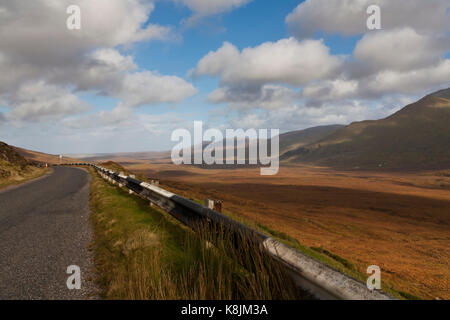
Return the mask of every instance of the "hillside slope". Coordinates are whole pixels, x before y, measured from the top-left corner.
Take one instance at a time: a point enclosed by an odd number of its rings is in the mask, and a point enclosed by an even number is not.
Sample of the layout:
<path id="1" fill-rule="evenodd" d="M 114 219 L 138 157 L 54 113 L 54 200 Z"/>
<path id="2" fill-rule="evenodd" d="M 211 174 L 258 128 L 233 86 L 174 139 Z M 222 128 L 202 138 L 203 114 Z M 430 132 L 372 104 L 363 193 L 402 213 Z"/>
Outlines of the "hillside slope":
<path id="1" fill-rule="evenodd" d="M 357 122 L 340 129 L 328 137 L 317 142 L 288 152 L 282 156 L 282 161 L 289 163 L 308 163 L 348 169 L 356 168 L 367 169 L 381 168 L 396 169 L 433 169 L 450 167 L 450 89 L 446 89 L 427 96 L 415 103 L 409 105 L 398 112 L 382 120 Z"/>
<path id="2" fill-rule="evenodd" d="M 27 160 L 31 162 L 33 162 L 45 164 L 45 163 L 50 164 L 60 164 L 61 160 L 60 162 L 59 156 L 55 155 L 48 154 L 40 152 L 34 151 L 29 150 L 17 147 L 13 147 L 17 152 Z M 66 157 L 62 158 L 62 163 L 74 162 L 78 160 L 72 158 Z"/>
<path id="3" fill-rule="evenodd" d="M 38 166 L 32 164 L 27 160 L 23 156 L 17 152 L 15 148 L 6 144 L 7 143 L 0 142 L 0 188 L 13 184 L 37 177 L 45 173 L 45 169 L 37 167 Z"/>
<path id="4" fill-rule="evenodd" d="M 19 167 L 23 168 L 27 166 L 29 162 L 12 147 L 3 142 L 0 142 L 0 161 L 9 163 L 9 164 L 18 166 Z"/>
<path id="5" fill-rule="evenodd" d="M 289 151 L 314 143 L 323 139 L 340 129 L 344 127 L 343 125 L 330 125 L 328 126 L 321 126 L 310 128 L 303 130 L 294 131 L 285 133 L 280 135 L 279 139 L 280 143 L 280 154 L 283 154 Z"/>

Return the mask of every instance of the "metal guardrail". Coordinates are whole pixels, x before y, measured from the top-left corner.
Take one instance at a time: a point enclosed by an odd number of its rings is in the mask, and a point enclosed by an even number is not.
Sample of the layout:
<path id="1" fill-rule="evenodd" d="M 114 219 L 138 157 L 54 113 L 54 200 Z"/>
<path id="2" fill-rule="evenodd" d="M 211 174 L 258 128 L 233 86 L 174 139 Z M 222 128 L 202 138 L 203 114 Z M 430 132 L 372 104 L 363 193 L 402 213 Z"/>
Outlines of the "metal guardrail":
<path id="1" fill-rule="evenodd" d="M 145 198 L 170 214 L 184 224 L 195 230 L 203 223 L 208 222 L 223 227 L 234 235 L 237 240 L 242 239 L 242 235 L 254 242 L 262 248 L 272 257 L 287 267 L 289 275 L 298 287 L 308 292 L 317 299 L 334 300 L 393 300 L 396 299 L 380 290 L 369 290 L 365 284 L 279 241 L 259 232 L 224 215 L 192 201 L 172 193 L 152 184 L 140 181 L 132 177 L 121 175 L 113 171 L 93 164 L 83 163 L 74 163 L 65 165 L 89 166 L 95 168 L 103 178 L 111 182 L 116 183 Z"/>

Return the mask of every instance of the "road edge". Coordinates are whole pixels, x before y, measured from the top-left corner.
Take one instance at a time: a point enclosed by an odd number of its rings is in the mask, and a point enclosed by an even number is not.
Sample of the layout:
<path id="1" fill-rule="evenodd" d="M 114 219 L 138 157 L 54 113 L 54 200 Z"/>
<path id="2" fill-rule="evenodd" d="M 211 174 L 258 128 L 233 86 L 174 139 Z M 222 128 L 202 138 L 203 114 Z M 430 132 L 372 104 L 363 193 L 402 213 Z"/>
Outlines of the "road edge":
<path id="1" fill-rule="evenodd" d="M 49 169 L 46 173 L 39 177 L 16 184 L 11 185 L 3 188 L 0 188 L 0 194 L 3 193 L 16 189 L 35 182 L 46 178 L 54 173 L 54 172 L 53 168 L 49 168 Z"/>

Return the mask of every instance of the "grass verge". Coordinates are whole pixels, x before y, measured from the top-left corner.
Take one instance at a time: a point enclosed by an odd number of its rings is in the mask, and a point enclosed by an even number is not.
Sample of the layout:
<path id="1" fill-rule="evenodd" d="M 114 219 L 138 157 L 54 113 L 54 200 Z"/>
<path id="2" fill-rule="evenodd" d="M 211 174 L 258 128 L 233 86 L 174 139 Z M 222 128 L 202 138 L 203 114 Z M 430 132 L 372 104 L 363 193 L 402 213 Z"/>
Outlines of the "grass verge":
<path id="1" fill-rule="evenodd" d="M 148 201 L 129 194 L 123 189 L 108 184 L 90 167 L 92 177 L 90 202 L 95 238 L 93 245 L 99 284 L 102 290 L 101 296 L 105 299 L 134 299 L 141 300 L 150 299 L 177 300 L 181 299 L 196 300 L 220 300 L 299 299 L 303 297 L 293 286 L 282 268 L 249 243 L 245 242 L 241 247 L 230 250 L 232 244 L 226 235 L 220 236 L 224 232 L 216 232 L 214 238 L 207 232 L 201 232 L 199 236 L 179 223 L 167 213 L 149 206 Z M 209 241 L 213 238 L 216 246 L 212 247 Z"/>

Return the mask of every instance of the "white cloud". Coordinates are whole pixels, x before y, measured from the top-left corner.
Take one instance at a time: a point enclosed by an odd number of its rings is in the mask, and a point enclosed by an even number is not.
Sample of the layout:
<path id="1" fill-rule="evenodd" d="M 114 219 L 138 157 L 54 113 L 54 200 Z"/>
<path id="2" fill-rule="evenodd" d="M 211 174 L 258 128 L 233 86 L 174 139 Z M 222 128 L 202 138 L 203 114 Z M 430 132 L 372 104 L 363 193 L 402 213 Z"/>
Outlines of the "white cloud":
<path id="1" fill-rule="evenodd" d="M 296 7 L 296 9 L 287 16 L 286 21 L 291 31 L 300 38 L 312 36 L 318 32 L 324 32 L 328 34 L 356 35 L 368 32 L 366 24 L 368 16 L 366 11 L 369 6 L 375 4 L 380 6 L 381 12 L 382 26 L 384 30 L 389 30 L 394 28 L 411 27 L 418 31 L 431 32 L 444 32 L 450 30 L 450 22 L 448 10 L 450 6 L 448 0 L 344 0 L 307 0 Z"/>
<path id="2" fill-rule="evenodd" d="M 448 88 L 449 84 L 450 66 L 450 60 L 446 59 L 437 64 L 428 67 L 409 70 L 400 72 L 389 70 L 382 71 L 371 76 L 366 79 L 361 80 L 362 84 L 362 94 L 367 96 L 378 97 L 383 95 L 399 93 L 404 94 L 411 94 L 418 95 L 425 94 L 438 89 Z"/>
<path id="3" fill-rule="evenodd" d="M 371 99 L 375 101 L 379 99 L 388 98 L 392 96 L 399 95 L 421 96 L 449 86 L 450 62 L 448 58 L 426 67 L 420 68 L 413 68 L 403 71 L 387 69 L 380 69 L 358 77 L 345 77 L 313 83 L 304 87 L 301 93 L 301 97 L 307 99 L 310 104 L 317 106 L 329 102 L 350 101 L 356 99 Z"/>
<path id="4" fill-rule="evenodd" d="M 177 3 L 181 3 L 189 8 L 194 14 L 186 21 L 188 25 L 193 25 L 201 19 L 208 16 L 215 15 L 230 11 L 237 8 L 241 7 L 253 0 L 172 0 Z"/>
<path id="5" fill-rule="evenodd" d="M 121 119 L 132 112 L 123 113 L 123 108 L 128 108 L 161 103 L 176 103 L 194 95 L 197 91 L 192 84 L 179 77 L 173 76 L 161 75 L 157 72 L 143 71 L 136 72 L 137 67 L 131 56 L 123 56 L 118 51 L 111 49 L 100 49 L 88 55 L 77 69 L 65 68 L 53 69 L 45 76 L 51 82 L 44 84 L 39 80 L 34 80 L 39 86 L 41 96 L 45 97 L 45 90 L 49 90 L 47 97 L 55 95 L 55 91 L 65 92 L 61 95 L 60 102 L 66 99 L 67 103 L 53 103 L 44 110 L 33 103 L 19 103 L 16 97 L 22 97 L 24 89 L 22 84 L 17 84 L 14 89 L 7 92 L 0 91 L 0 95 L 13 110 L 8 118 L 20 119 L 29 121 L 51 119 L 49 112 L 53 112 L 59 116 L 64 114 L 68 115 L 86 110 L 82 108 L 73 108 L 76 96 L 69 91 L 68 87 L 74 86 L 77 90 L 86 91 L 92 91 L 102 95 L 115 97 L 122 100 L 117 107 L 121 113 Z M 24 82 L 29 83 L 34 81 L 20 78 Z M 111 116 L 101 115 L 102 120 Z M 41 116 L 36 115 L 38 108 Z M 47 72 L 41 72 L 41 77 Z M 106 123 L 109 121 L 102 121 L 99 123 Z"/>
<path id="6" fill-rule="evenodd" d="M 37 82 L 29 82 L 22 85 L 17 92 L 11 95 L 9 99 L 9 103 L 12 109 L 6 116 L 9 119 L 15 121 L 33 121 L 52 120 L 59 119 L 68 114 L 75 114 L 87 110 L 88 105 L 68 90 L 54 85 L 50 85 L 41 80 Z"/>
<path id="7" fill-rule="evenodd" d="M 267 42 L 253 48 L 244 48 L 241 53 L 234 45 L 227 42 L 219 49 L 206 55 L 198 64 L 195 74 L 200 75 L 220 76 L 223 83 L 227 84 L 248 83 L 262 84 L 269 83 L 287 84 L 298 86 L 304 85 L 310 82 L 332 76 L 337 70 L 341 63 L 341 58 L 330 55 L 329 50 L 321 40 L 307 40 L 300 42 L 293 38 L 279 40 L 279 42 Z"/>
<path id="8" fill-rule="evenodd" d="M 357 96 L 359 87 L 359 82 L 356 80 L 348 80 L 344 78 L 340 78 L 333 80 L 329 80 L 321 82 L 313 83 L 305 87 L 304 88 L 301 94 L 302 97 L 312 99 L 312 100 L 321 102 L 326 101 L 341 100 L 351 98 Z"/>
<path id="9" fill-rule="evenodd" d="M 197 76 L 205 75 L 219 77 L 221 81 L 220 87 L 211 93 L 208 97 L 208 101 L 216 104 L 227 103 L 230 108 L 243 110 L 259 108 L 267 110 L 278 109 L 294 104 L 299 97 L 298 91 L 294 87 L 300 87 L 324 79 L 337 76 L 344 61 L 344 57 L 331 55 L 328 49 L 321 40 L 310 40 L 298 41 L 294 37 L 273 42 L 267 42 L 255 47 L 246 48 L 241 51 L 230 43 L 226 42 L 218 50 L 210 52 L 200 60 L 193 74 Z"/>
<path id="10" fill-rule="evenodd" d="M 132 56 L 124 56 L 120 54 L 117 50 L 111 49 L 99 49 L 94 52 L 89 56 L 92 61 L 96 62 L 110 70 L 114 72 L 122 72 L 137 69 L 137 65 L 134 62 Z M 108 70 L 101 70 L 104 72 Z"/>
<path id="11" fill-rule="evenodd" d="M 175 103 L 194 95 L 197 91 L 193 85 L 180 78 L 173 76 L 166 76 L 156 73 L 148 71 L 129 73 L 124 74 L 121 81 L 117 82 L 117 87 L 111 88 L 113 90 L 107 93 L 116 97 L 121 100 L 113 110 L 109 111 L 101 110 L 96 113 L 83 116 L 70 118 L 64 123 L 69 127 L 74 129 L 87 128 L 92 129 L 99 126 L 117 126 L 128 122 L 134 117 L 133 112 L 133 108 L 145 105 L 149 105 L 161 103 Z"/>
<path id="12" fill-rule="evenodd" d="M 136 71 L 137 67 L 132 57 L 121 55 L 117 50 L 109 49 L 100 49 L 89 55 L 80 68 L 76 71 L 75 75 L 71 75 L 69 81 L 76 82 L 77 90 L 96 90 L 103 95 L 115 97 L 121 99 L 124 105 L 130 107 L 135 107 L 147 104 L 170 103 L 175 103 L 183 100 L 195 94 L 197 91 L 192 84 L 187 82 L 183 79 L 175 76 L 162 75 L 157 72 L 145 71 Z"/>
<path id="13" fill-rule="evenodd" d="M 379 99 L 395 95 L 411 95 L 420 96 L 431 92 L 449 85 L 448 80 L 450 60 L 444 57 L 450 48 L 450 43 L 447 38 L 440 33 L 434 34 L 420 33 L 409 27 L 389 30 L 382 30 L 368 33 L 356 44 L 353 55 L 354 59 L 348 61 L 342 69 L 343 73 L 336 79 L 321 81 L 309 84 L 303 88 L 302 97 L 309 99 L 310 104 L 318 104 L 330 101 L 354 99 Z"/>
<path id="14" fill-rule="evenodd" d="M 117 95 L 120 98 L 124 101 L 126 105 L 133 106 L 138 106 L 146 104 L 165 103 L 174 103 L 185 99 L 193 95 L 197 92 L 193 85 L 178 77 L 174 76 L 164 76 L 148 71 L 144 71 L 125 75 L 120 91 Z"/>
<path id="15" fill-rule="evenodd" d="M 383 70 L 398 70 L 402 71 L 416 69 L 434 64 L 440 61 L 445 52 L 450 48 L 450 46 L 444 39 L 430 35 L 418 34 L 413 28 L 409 28 L 396 29 L 385 31 L 372 32 L 365 35 L 358 43 L 355 48 L 354 53 L 355 59 L 364 64 L 368 64 L 371 69 L 380 71 Z"/>
<path id="16" fill-rule="evenodd" d="M 446 59 L 434 65 L 423 68 L 413 69 L 405 71 L 383 70 L 368 75 L 360 78 L 342 78 L 335 80 L 319 82 L 306 86 L 301 93 L 301 97 L 307 99 L 309 104 L 319 106 L 329 102 L 351 101 L 357 99 L 368 99 L 374 101 L 391 98 L 395 96 L 399 96 L 420 97 L 435 91 L 449 87 L 450 60 Z"/>
<path id="17" fill-rule="evenodd" d="M 119 125 L 123 123 L 127 123 L 132 116 L 133 113 L 131 108 L 124 107 L 120 102 L 119 105 L 110 111 L 101 110 L 96 113 L 92 114 L 75 117 L 71 117 L 64 119 L 63 123 L 67 128 L 74 129 L 83 129 L 96 130 L 96 128 L 110 127 L 115 128 Z"/>
<path id="18" fill-rule="evenodd" d="M 152 2 L 137 0 L 123 0 L 119 1 L 101 0 L 34 0 L 33 2 L 27 1 L 2 1 L 0 6 L 3 10 L 5 18 L 0 19 L 0 37 L 2 41 L 2 51 L 23 63 L 40 63 L 45 65 L 66 64 L 70 58 L 75 59 L 80 54 L 99 47 L 115 47 L 119 45 L 129 45 L 139 41 L 155 39 L 167 39 L 170 35 L 170 28 L 151 24 L 145 25 L 154 7 Z M 70 5 L 78 5 L 81 9 L 82 19 L 81 30 L 71 31 L 66 28 L 66 8 Z"/>

